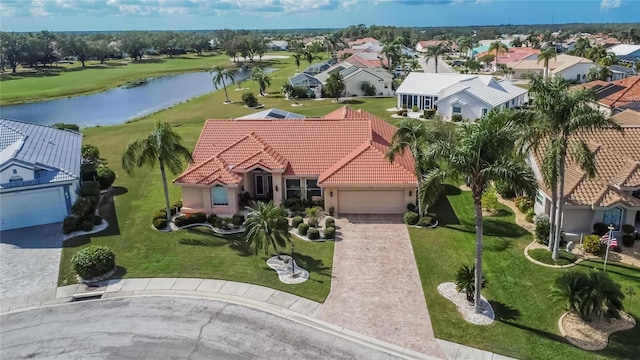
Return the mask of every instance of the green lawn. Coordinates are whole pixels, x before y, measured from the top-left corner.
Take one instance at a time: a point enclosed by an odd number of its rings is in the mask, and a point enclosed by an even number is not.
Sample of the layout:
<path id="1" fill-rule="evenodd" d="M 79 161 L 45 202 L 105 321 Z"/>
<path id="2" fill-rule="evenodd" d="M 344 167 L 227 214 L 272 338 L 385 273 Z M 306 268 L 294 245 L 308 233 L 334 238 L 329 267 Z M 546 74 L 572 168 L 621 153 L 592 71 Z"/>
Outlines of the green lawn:
<path id="1" fill-rule="evenodd" d="M 559 256 L 557 260 L 552 259 L 551 252 L 546 249 L 534 249 L 528 251 L 529 256 L 536 260 L 546 264 L 555 265 L 560 265 L 562 266 L 570 264 L 577 260 L 576 256 L 572 254 L 565 251 L 560 250 L 558 254 Z"/>
<path id="2" fill-rule="evenodd" d="M 484 257 L 484 271 L 489 284 L 482 294 L 489 299 L 496 313 L 497 321 L 490 326 L 477 326 L 464 321 L 453 304 L 437 292 L 436 288 L 440 283 L 453 281 L 457 268 L 463 264 L 473 264 L 475 249 L 475 236 L 472 200 L 470 192 L 463 192 L 453 187 L 448 187 L 448 196 L 429 210 L 439 215 L 440 226 L 436 229 L 409 229 L 410 234 L 435 334 L 439 338 L 452 341 L 521 359 L 634 359 L 640 351 L 640 327 L 612 335 L 608 349 L 594 353 L 581 350 L 567 343 L 559 334 L 557 322 L 564 310 L 549 297 L 549 289 L 554 279 L 566 270 L 547 268 L 530 263 L 523 255 L 524 248 L 531 242 L 531 235 L 514 223 L 514 216 L 507 207 L 502 207 L 504 216 L 500 217 L 485 218 Z M 623 287 L 635 286 L 638 294 L 640 289 L 640 269 L 609 263 L 607 269 L 612 278 Z M 640 295 L 631 300 L 631 312 L 637 320 L 640 313 Z M 594 267 L 603 268 L 600 263 L 584 262 L 572 269 L 585 270 Z"/>

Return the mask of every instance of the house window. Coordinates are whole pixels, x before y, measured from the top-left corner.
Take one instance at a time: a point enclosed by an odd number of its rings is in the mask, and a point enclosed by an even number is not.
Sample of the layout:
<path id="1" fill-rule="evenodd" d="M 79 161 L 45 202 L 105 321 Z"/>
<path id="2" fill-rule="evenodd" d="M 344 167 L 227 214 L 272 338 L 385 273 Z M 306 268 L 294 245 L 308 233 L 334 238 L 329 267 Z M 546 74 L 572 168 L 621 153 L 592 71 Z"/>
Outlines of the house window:
<path id="1" fill-rule="evenodd" d="M 536 195 L 536 203 L 541 206 L 543 206 L 545 197 L 541 191 L 538 191 Z"/>
<path id="2" fill-rule="evenodd" d="M 487 115 L 488 111 L 488 110 L 487 108 L 483 108 L 482 111 L 482 116 L 483 116 Z"/>
<path id="3" fill-rule="evenodd" d="M 511 102 L 511 106 L 514 106 L 515 104 L 515 99 L 512 99 Z"/>
<path id="4" fill-rule="evenodd" d="M 286 190 L 286 199 L 295 198 L 301 199 L 302 197 L 301 186 L 301 180 L 299 179 L 287 179 L 285 180 Z"/>
<path id="5" fill-rule="evenodd" d="M 431 109 L 431 98 L 429 97 L 425 97 L 424 102 L 424 109 Z"/>
<path id="6" fill-rule="evenodd" d="M 318 185 L 318 179 L 306 179 L 306 197 L 307 199 L 311 199 L 315 196 L 320 197 L 322 196 L 322 192 L 319 186 Z"/>
<path id="7" fill-rule="evenodd" d="M 225 206 L 229 204 L 228 201 L 228 197 L 227 190 L 224 186 L 218 185 L 217 185 L 212 188 L 212 201 L 214 206 Z"/>
<path id="8" fill-rule="evenodd" d="M 581 80 L 581 74 L 577 74 L 577 79 L 576 77 L 577 82 L 580 82 Z"/>
<path id="9" fill-rule="evenodd" d="M 606 210 L 603 217 L 603 223 L 607 225 L 613 225 L 615 231 L 619 231 L 622 222 L 622 218 L 624 214 L 624 209 L 616 207 L 612 209 Z"/>
<path id="10" fill-rule="evenodd" d="M 459 106 L 455 105 L 453 106 L 452 107 L 452 114 L 461 114 L 462 112 L 462 108 Z"/>

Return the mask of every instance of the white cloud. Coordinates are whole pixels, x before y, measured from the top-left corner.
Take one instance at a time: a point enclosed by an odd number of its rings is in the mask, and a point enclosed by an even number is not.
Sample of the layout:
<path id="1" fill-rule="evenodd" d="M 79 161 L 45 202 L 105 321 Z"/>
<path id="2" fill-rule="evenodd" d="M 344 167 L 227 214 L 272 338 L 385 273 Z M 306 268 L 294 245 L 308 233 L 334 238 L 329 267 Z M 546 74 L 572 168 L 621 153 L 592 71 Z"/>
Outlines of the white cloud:
<path id="1" fill-rule="evenodd" d="M 620 7 L 622 1 L 620 0 L 601 0 L 600 7 L 603 9 L 611 9 Z"/>

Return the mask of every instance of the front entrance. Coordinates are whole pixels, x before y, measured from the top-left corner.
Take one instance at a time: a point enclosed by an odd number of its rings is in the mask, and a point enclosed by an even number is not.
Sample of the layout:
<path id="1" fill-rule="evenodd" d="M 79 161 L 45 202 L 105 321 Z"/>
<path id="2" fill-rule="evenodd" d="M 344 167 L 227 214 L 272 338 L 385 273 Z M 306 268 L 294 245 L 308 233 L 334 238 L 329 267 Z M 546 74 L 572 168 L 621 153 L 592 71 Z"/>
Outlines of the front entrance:
<path id="1" fill-rule="evenodd" d="M 272 185 L 272 174 L 254 174 L 254 192 L 256 200 L 268 200 L 266 201 L 272 200 L 273 195 L 272 190 L 273 186 Z"/>

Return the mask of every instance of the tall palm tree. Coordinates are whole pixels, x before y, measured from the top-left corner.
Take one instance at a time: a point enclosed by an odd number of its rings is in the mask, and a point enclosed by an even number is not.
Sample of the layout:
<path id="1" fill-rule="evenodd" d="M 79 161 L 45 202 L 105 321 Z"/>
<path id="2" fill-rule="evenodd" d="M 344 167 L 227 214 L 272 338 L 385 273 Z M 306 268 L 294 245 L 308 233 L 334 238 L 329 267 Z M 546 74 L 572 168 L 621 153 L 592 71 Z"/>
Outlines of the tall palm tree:
<path id="1" fill-rule="evenodd" d="M 465 36 L 461 36 L 463 37 L 459 37 L 456 41 L 458 49 L 458 50 L 462 55 L 464 52 L 464 57 L 467 57 L 468 52 L 472 47 L 472 41 L 471 37 Z"/>
<path id="2" fill-rule="evenodd" d="M 251 79 L 259 84 L 259 92 L 262 97 L 263 95 L 264 97 L 266 88 L 271 85 L 270 78 L 263 70 L 263 69 L 259 67 L 254 67 L 251 74 Z"/>
<path id="3" fill-rule="evenodd" d="M 587 57 L 588 52 L 591 47 L 591 45 L 589 41 L 589 39 L 581 37 L 576 40 L 576 43 L 573 51 L 573 55 L 581 57 Z"/>
<path id="4" fill-rule="evenodd" d="M 302 54 L 298 53 L 296 53 L 292 55 L 294 59 L 296 66 L 296 67 L 298 71 L 300 67 L 300 63 L 302 56 Z"/>
<path id="5" fill-rule="evenodd" d="M 285 247 L 286 243 L 290 241 L 290 235 L 288 231 L 288 221 L 286 229 L 282 224 L 287 221 L 282 210 L 274 205 L 272 201 L 267 203 L 263 202 L 253 202 L 249 209 L 249 213 L 244 223 L 245 229 L 245 234 L 248 244 L 254 248 L 256 255 L 259 248 L 263 248 L 265 255 L 269 253 L 269 249 L 273 249 L 274 252 L 278 252 L 278 247 Z"/>
<path id="6" fill-rule="evenodd" d="M 489 54 L 491 51 L 495 51 L 495 57 L 496 69 L 497 67 L 499 57 L 499 53 L 504 52 L 508 52 L 509 49 L 507 45 L 502 42 L 498 40 L 491 43 L 487 51 Z"/>
<path id="7" fill-rule="evenodd" d="M 171 214 L 168 189 L 165 168 L 169 169 L 174 176 L 182 170 L 182 161 L 183 159 L 189 162 L 193 161 L 191 152 L 181 144 L 181 137 L 171 129 L 170 123 L 158 121 L 147 138 L 132 140 L 126 147 L 121 159 L 122 166 L 126 173 L 131 175 L 135 167 L 139 168 L 145 166 L 153 167 L 158 162 L 160 168 L 164 190 L 167 219 L 171 223 Z"/>
<path id="8" fill-rule="evenodd" d="M 604 81 L 608 81 L 609 79 L 612 75 L 612 73 L 608 66 L 600 65 L 590 68 L 587 74 L 587 80 L 590 81 L 600 80 Z"/>
<path id="9" fill-rule="evenodd" d="M 596 63 L 600 63 L 600 59 L 607 57 L 607 53 L 606 48 L 602 45 L 597 45 L 593 47 L 592 47 L 588 50 L 587 55 L 588 58 Z"/>
<path id="10" fill-rule="evenodd" d="M 492 181 L 503 181 L 512 183 L 516 188 L 524 190 L 528 194 L 535 193 L 536 185 L 535 178 L 530 168 L 516 157 L 514 153 L 515 147 L 513 140 L 520 130 L 518 123 L 510 110 L 493 110 L 476 123 L 464 124 L 457 129 L 457 137 L 452 141 L 438 141 L 428 146 L 426 152 L 426 158 L 440 165 L 427 173 L 423 186 L 427 186 L 437 179 L 441 181 L 445 179 L 466 179 L 471 189 L 475 212 L 476 245 L 475 266 L 475 312 L 480 313 L 480 302 L 483 277 L 482 268 L 483 246 L 483 230 L 482 197 L 486 189 Z"/>
<path id="11" fill-rule="evenodd" d="M 544 65 L 544 70 L 543 77 L 545 78 L 549 77 L 549 61 L 552 59 L 557 59 L 557 54 L 554 48 L 550 47 L 546 49 L 541 51 L 541 52 L 538 56 L 537 62 L 538 64 L 542 61 Z"/>
<path id="12" fill-rule="evenodd" d="M 226 86 L 225 78 L 227 78 L 233 83 L 235 80 L 235 73 L 233 70 L 229 70 L 225 69 L 222 65 L 214 65 L 210 73 L 213 77 L 213 82 L 216 90 L 220 84 L 222 84 L 225 94 L 226 99 L 226 103 L 230 103 L 227 91 Z"/>
<path id="13" fill-rule="evenodd" d="M 435 73 L 437 73 L 438 69 L 438 65 L 439 57 L 443 55 L 448 51 L 448 47 L 443 43 L 439 43 L 439 44 L 427 47 L 427 50 L 425 56 L 425 60 L 427 64 L 431 58 L 432 59 L 434 60 L 435 68 Z"/>
<path id="14" fill-rule="evenodd" d="M 595 157 L 585 142 L 576 136 L 577 133 L 594 131 L 598 129 L 612 128 L 622 130 L 620 126 L 592 106 L 595 99 L 594 93 L 588 89 L 569 90 L 569 82 L 560 77 L 549 79 L 543 79 L 539 77 L 532 77 L 529 91 L 533 99 L 533 105 L 531 109 L 522 111 L 522 118 L 527 125 L 521 137 L 527 151 L 543 151 L 542 165 L 543 169 L 543 180 L 549 183 L 552 193 L 552 211 L 550 218 L 555 217 L 551 227 L 555 233 L 548 239 L 553 245 L 553 252 L 552 256 L 554 260 L 558 258 L 559 239 L 562 226 L 561 220 L 564 203 L 565 164 L 569 156 L 590 178 L 596 175 Z"/>
<path id="15" fill-rule="evenodd" d="M 400 57 L 401 51 L 401 45 L 396 41 L 391 41 L 384 43 L 381 51 L 387 60 L 387 65 L 389 70 L 393 70 L 393 63 Z"/>

